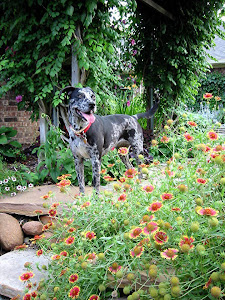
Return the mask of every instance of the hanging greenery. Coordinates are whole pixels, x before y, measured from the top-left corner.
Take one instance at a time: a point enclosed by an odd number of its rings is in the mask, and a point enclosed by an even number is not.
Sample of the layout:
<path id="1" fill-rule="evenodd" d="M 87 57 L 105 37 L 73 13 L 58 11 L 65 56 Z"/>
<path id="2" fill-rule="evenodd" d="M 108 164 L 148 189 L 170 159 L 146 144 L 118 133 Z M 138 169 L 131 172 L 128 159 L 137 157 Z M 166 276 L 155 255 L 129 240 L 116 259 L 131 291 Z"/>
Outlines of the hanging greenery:
<path id="1" fill-rule="evenodd" d="M 130 0 L 126 1 L 126 6 L 121 5 L 120 1 L 89 0 L 85 1 L 79 0 L 75 2 L 70 0 L 52 1 L 43 0 L 33 1 L 17 0 L 8 2 L 4 0 L 0 3 L 0 83 L 5 82 L 0 88 L 0 97 L 10 89 L 20 96 L 19 106 L 24 107 L 28 105 L 28 109 L 38 113 L 38 103 L 45 113 L 49 113 L 51 106 L 60 104 L 59 90 L 70 83 L 71 77 L 71 59 L 72 51 L 76 53 L 80 71 L 80 84 L 90 85 L 106 104 L 113 95 L 112 88 L 120 79 L 114 69 L 120 70 L 120 61 L 116 49 L 120 45 L 125 26 L 124 17 L 131 11 L 135 11 L 135 1 Z M 114 17 L 116 9 L 117 18 Z"/>

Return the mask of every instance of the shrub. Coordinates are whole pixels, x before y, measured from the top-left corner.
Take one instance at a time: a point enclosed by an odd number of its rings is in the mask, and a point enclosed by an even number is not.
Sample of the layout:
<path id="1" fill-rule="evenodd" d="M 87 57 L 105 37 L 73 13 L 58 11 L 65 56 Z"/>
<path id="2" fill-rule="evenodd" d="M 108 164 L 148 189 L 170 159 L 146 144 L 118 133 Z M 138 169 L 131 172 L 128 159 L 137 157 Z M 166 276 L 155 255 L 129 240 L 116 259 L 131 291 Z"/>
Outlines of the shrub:
<path id="1" fill-rule="evenodd" d="M 14 140 L 11 139 L 16 136 L 17 132 L 17 130 L 16 130 L 11 127 L 7 127 L 3 126 L 0 129 L 0 157 L 2 156 L 6 158 L 13 158 L 17 157 L 21 154 L 20 151 L 20 150 L 22 146 L 18 141 Z"/>

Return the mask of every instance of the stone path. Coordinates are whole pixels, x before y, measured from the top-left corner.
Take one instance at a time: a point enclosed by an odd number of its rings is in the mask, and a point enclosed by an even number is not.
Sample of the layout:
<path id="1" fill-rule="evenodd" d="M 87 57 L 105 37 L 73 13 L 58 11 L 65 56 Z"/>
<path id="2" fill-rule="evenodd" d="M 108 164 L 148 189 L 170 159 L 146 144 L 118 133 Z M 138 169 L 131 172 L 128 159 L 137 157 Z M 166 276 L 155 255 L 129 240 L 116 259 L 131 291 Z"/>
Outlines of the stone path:
<path id="1" fill-rule="evenodd" d="M 7 196 L 0 198 L 0 213 L 5 213 L 21 215 L 31 216 L 36 216 L 35 210 L 42 210 L 44 215 L 48 213 L 48 209 L 43 209 L 43 203 L 47 201 L 43 199 L 42 200 L 41 196 L 46 195 L 49 191 L 53 191 L 55 202 L 74 202 L 74 196 L 79 193 L 78 187 L 72 186 L 69 189 L 69 193 L 62 193 L 59 188 L 55 185 L 45 185 L 41 186 L 37 186 L 23 192 L 18 193 L 15 197 Z M 91 194 L 94 188 L 91 187 L 86 187 L 86 194 Z M 103 190 L 107 188 L 104 186 L 100 188 Z"/>

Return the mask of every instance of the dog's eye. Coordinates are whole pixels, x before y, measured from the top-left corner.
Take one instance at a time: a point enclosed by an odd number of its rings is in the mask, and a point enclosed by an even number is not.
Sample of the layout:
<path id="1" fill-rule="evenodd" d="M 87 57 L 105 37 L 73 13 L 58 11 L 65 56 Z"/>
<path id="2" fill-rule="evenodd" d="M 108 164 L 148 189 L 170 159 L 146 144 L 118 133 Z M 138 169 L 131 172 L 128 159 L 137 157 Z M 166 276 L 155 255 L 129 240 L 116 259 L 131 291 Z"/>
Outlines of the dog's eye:
<path id="1" fill-rule="evenodd" d="M 96 98 L 94 94 L 90 97 L 94 100 L 96 99 L 94 98 Z"/>

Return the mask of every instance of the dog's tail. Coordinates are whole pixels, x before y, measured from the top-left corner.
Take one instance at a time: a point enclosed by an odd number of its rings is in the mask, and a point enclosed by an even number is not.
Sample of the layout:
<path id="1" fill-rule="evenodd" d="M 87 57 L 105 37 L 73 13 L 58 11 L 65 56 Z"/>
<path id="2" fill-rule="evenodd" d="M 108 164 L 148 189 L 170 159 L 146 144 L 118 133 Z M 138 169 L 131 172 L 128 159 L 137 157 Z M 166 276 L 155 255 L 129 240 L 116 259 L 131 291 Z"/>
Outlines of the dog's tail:
<path id="1" fill-rule="evenodd" d="M 159 96 L 157 94 L 157 99 L 155 103 L 152 108 L 148 111 L 144 113 L 139 113 L 132 116 L 137 119 L 137 120 L 143 118 L 150 119 L 156 112 L 159 106 L 160 100 Z"/>

